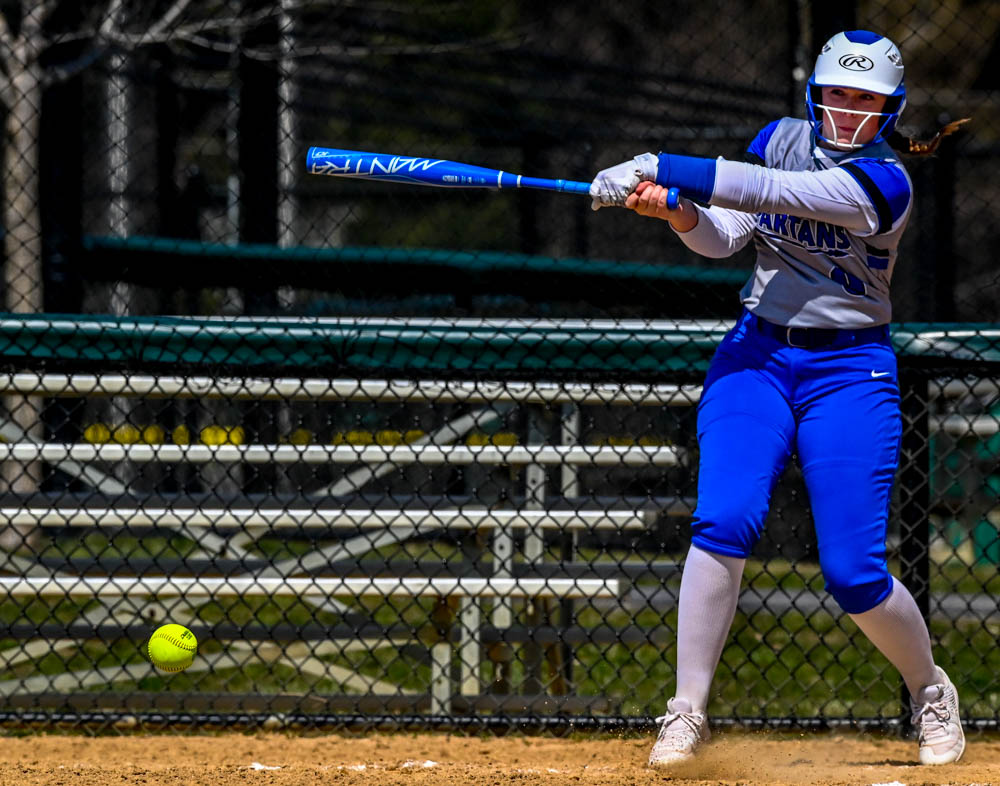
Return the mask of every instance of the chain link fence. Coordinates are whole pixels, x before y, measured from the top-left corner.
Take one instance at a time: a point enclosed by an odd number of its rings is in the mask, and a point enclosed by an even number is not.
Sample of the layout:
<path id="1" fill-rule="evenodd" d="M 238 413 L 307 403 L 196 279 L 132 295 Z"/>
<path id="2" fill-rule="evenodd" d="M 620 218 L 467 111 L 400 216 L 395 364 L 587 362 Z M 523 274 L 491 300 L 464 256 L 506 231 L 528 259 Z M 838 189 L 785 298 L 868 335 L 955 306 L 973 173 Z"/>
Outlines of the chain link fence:
<path id="1" fill-rule="evenodd" d="M 841 28 L 878 29 L 899 43 L 907 65 L 908 104 L 902 130 L 922 138 L 957 116 L 974 121 L 930 159 L 910 162 L 917 200 L 895 274 L 894 303 L 905 431 L 889 539 L 892 570 L 910 587 L 930 622 L 936 657 L 958 686 L 969 724 L 995 728 L 998 717 L 1000 513 L 1000 283 L 991 246 L 1000 230 L 992 175 L 1000 159 L 1000 12 L 990 4 L 812 3 L 595 4 L 500 2 L 169 1 L 68 3 L 3 3 L 5 312 L 0 319 L 0 627 L 0 722 L 24 723 L 468 726 L 642 726 L 662 711 L 674 685 L 676 606 L 696 487 L 695 409 L 709 357 L 736 315 L 750 256 L 705 261 L 625 210 L 592 213 L 586 200 L 566 194 L 434 189 L 306 176 L 303 157 L 311 145 L 446 158 L 532 175 L 581 180 L 644 149 L 740 158 L 749 140 L 776 116 L 803 116 L 804 85 L 821 42 Z M 904 722 L 901 679 L 824 593 L 805 490 L 794 462 L 778 486 L 764 538 L 748 563 L 739 611 L 717 675 L 710 713 L 719 723 L 894 726 Z M 202 644 L 195 665 L 178 675 L 155 673 L 143 651 L 151 630 L 166 620 L 190 626 Z"/>

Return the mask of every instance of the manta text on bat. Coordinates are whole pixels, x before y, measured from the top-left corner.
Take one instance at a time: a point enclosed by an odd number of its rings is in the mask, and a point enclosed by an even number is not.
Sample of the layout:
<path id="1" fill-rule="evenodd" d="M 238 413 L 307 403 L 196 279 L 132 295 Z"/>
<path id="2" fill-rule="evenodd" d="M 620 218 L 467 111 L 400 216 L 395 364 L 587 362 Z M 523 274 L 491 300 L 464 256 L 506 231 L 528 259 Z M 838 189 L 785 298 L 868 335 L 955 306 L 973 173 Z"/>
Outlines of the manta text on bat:
<path id="1" fill-rule="evenodd" d="M 349 156 L 343 165 L 339 165 L 331 161 L 324 162 L 323 166 L 326 171 L 352 175 L 369 176 L 379 174 L 394 174 L 401 171 L 413 172 L 419 170 L 425 171 L 442 162 L 438 160 L 422 158 L 394 156 L 388 160 L 377 157 L 361 157 L 353 161 Z"/>

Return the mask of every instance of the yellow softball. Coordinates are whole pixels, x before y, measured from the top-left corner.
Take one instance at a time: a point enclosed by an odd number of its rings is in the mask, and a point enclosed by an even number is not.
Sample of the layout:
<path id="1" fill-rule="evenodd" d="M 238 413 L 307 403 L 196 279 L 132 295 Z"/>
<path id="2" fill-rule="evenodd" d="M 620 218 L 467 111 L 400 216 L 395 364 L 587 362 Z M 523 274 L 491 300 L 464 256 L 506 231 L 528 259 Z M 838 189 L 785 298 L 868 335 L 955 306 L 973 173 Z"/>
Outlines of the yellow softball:
<path id="1" fill-rule="evenodd" d="M 153 633 L 148 642 L 148 654 L 153 664 L 162 671 L 173 672 L 179 672 L 190 666 L 197 651 L 197 640 L 193 633 L 184 626 L 177 624 L 167 624 L 160 627 Z"/>

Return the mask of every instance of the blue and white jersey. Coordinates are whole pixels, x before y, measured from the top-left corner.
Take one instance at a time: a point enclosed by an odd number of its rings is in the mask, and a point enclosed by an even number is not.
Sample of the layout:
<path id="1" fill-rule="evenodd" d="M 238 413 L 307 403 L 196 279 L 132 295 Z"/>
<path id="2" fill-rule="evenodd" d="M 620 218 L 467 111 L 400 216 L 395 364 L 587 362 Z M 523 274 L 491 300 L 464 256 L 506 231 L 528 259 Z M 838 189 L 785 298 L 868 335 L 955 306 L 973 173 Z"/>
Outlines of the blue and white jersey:
<path id="1" fill-rule="evenodd" d="M 890 284 L 899 242 L 912 208 L 912 183 L 894 151 L 884 141 L 847 154 L 819 147 L 807 121 L 786 117 L 765 127 L 749 146 L 746 163 L 718 160 L 709 208 L 698 207 L 699 224 L 688 233 L 677 233 L 689 248 L 709 257 L 727 256 L 753 240 L 757 257 L 754 272 L 740 293 L 743 304 L 753 313 L 773 323 L 798 327 L 857 328 L 888 323 L 891 317 Z"/>

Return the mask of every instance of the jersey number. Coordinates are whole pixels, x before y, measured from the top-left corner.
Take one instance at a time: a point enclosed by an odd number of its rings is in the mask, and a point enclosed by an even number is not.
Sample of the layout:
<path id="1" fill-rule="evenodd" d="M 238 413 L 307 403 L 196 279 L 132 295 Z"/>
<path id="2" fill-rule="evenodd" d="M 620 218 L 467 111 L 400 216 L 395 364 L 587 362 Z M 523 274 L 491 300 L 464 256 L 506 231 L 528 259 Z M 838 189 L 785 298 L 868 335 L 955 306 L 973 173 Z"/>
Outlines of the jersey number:
<path id="1" fill-rule="evenodd" d="M 856 296 L 864 296 L 866 293 L 866 285 L 862 280 L 838 266 L 834 265 L 829 274 L 831 279 L 842 286 L 842 287 L 848 294 Z"/>

